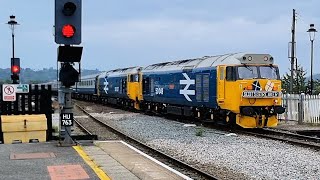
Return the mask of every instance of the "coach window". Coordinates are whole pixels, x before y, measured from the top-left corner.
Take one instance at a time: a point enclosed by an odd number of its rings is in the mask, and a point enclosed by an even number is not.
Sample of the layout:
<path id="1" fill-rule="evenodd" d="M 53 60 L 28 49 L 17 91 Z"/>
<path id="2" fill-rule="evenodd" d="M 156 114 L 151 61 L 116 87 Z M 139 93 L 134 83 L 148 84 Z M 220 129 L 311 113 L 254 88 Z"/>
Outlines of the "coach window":
<path id="1" fill-rule="evenodd" d="M 235 81 L 235 68 L 232 66 L 230 66 L 226 68 L 226 80 L 229 81 Z"/>

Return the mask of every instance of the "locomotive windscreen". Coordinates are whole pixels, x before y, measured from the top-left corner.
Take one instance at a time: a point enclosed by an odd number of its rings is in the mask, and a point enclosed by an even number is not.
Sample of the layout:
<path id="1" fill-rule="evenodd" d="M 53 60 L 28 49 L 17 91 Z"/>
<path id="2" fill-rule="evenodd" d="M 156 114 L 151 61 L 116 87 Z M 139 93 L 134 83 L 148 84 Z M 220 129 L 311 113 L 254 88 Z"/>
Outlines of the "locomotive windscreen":
<path id="1" fill-rule="evenodd" d="M 258 79 L 256 78 L 263 79 L 278 79 L 280 78 L 279 74 L 278 67 L 272 66 L 239 66 L 237 69 L 238 75 L 238 79 Z"/>

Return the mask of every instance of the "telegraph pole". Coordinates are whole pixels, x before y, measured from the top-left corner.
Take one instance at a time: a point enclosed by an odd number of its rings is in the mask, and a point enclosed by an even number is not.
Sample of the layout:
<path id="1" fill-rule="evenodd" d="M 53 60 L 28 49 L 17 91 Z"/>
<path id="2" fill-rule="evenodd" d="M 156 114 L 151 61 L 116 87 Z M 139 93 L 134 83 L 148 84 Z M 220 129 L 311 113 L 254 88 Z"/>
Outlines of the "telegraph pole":
<path id="1" fill-rule="evenodd" d="M 293 82 L 294 70 L 295 54 L 295 29 L 296 17 L 296 13 L 294 8 L 293 10 L 293 16 L 292 27 L 292 31 L 291 48 L 291 69 L 290 86 L 290 92 L 291 94 L 295 93 L 293 91 Z"/>

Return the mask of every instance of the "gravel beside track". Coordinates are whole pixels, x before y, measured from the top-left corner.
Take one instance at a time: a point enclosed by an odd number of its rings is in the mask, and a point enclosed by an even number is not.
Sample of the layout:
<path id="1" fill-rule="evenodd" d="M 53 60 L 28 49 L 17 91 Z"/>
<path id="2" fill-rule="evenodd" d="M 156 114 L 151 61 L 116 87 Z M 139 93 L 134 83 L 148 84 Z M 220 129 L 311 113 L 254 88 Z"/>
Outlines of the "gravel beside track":
<path id="1" fill-rule="evenodd" d="M 215 175 L 222 179 L 319 179 L 320 175 L 320 166 L 317 165 L 320 160 L 320 153 L 317 151 L 284 143 L 278 141 L 262 139 L 251 136 L 229 134 L 222 131 L 201 127 L 185 126 L 181 123 L 165 119 L 160 117 L 148 116 L 142 114 L 129 112 L 100 105 L 84 102 L 78 102 L 82 107 L 87 106 L 86 110 L 90 112 L 95 117 L 109 124 L 150 145 L 164 152 Z M 196 136 L 201 132 L 203 130 L 203 136 Z"/>
<path id="2" fill-rule="evenodd" d="M 99 124 L 98 122 L 94 121 L 89 117 L 82 112 L 75 106 L 75 111 L 77 115 L 75 117 L 79 123 L 80 123 L 86 127 L 92 134 L 99 135 L 98 138 L 100 140 L 119 140 L 119 137 L 115 134 L 111 132 L 104 127 Z"/>

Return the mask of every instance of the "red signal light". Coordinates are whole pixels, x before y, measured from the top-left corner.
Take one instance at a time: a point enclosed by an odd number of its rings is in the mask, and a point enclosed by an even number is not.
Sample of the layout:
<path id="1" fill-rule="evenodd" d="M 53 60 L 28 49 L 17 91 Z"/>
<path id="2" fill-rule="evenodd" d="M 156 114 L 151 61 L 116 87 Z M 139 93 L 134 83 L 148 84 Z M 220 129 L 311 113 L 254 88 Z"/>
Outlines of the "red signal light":
<path id="1" fill-rule="evenodd" d="M 64 25 L 62 29 L 62 33 L 64 37 L 69 38 L 73 37 L 75 33 L 75 27 L 69 24 L 65 25 Z"/>
<path id="2" fill-rule="evenodd" d="M 16 65 L 12 66 L 12 70 L 11 68 L 12 72 L 13 73 L 19 73 L 20 71 L 20 67 Z"/>

